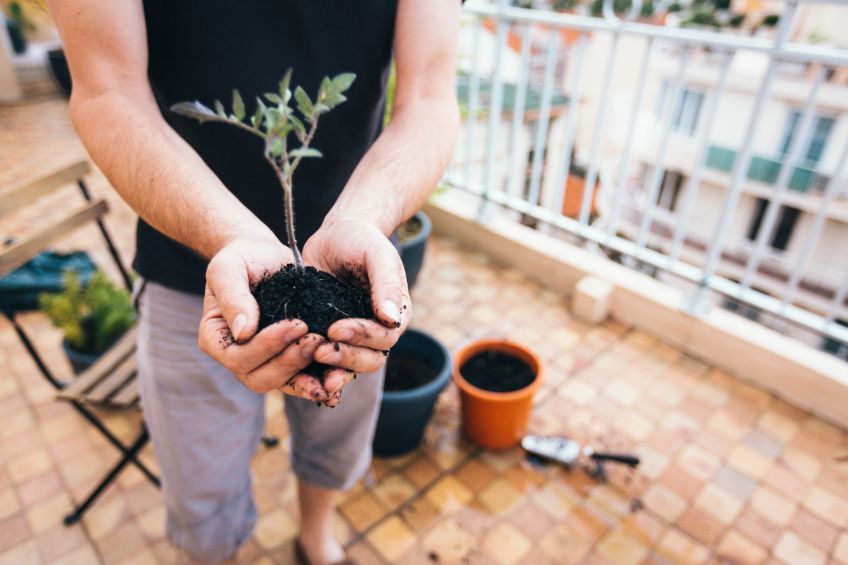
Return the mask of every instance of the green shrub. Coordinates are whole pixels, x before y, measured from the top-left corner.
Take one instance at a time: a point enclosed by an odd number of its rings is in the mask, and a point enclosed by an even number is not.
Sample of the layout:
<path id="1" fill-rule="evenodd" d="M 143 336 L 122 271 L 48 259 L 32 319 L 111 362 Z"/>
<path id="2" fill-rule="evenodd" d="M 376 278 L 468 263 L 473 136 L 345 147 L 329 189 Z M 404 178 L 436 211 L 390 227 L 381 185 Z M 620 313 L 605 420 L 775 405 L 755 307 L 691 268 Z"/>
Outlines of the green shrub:
<path id="1" fill-rule="evenodd" d="M 39 296 L 39 304 L 41 309 L 55 326 L 59 328 L 72 348 L 82 353 L 99 355 L 104 352 L 120 338 L 132 325 L 136 318 L 129 292 L 116 286 L 103 272 L 98 271 L 91 278 L 87 285 L 82 285 L 75 271 L 67 270 L 63 277 L 64 291 L 55 294 L 45 293 Z"/>

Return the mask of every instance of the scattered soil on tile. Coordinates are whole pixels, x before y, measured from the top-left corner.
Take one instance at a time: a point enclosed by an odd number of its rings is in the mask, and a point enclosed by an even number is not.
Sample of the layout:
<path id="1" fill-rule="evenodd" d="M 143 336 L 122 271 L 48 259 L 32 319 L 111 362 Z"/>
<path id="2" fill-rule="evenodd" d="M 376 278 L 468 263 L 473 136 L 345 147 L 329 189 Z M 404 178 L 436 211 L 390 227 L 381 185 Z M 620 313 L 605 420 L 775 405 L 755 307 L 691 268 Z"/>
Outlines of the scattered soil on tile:
<path id="1" fill-rule="evenodd" d="M 288 319 L 299 319 L 307 324 L 309 332 L 326 337 L 328 329 L 334 322 L 346 318 L 359 318 L 374 319 L 369 289 L 352 273 L 343 280 L 313 267 L 307 267 L 300 274 L 292 263 L 261 280 L 252 291 L 259 305 L 260 311 L 259 326 L 260 330 L 274 323 Z M 304 372 L 321 377 L 326 366 L 314 363 Z"/>
<path id="2" fill-rule="evenodd" d="M 397 231 L 398 238 L 400 243 L 404 243 L 412 239 L 420 233 L 423 228 L 423 223 L 418 218 L 413 216 L 399 227 Z"/>
<path id="3" fill-rule="evenodd" d="M 492 350 L 487 350 L 476 354 L 465 362 L 460 369 L 462 376 L 471 384 L 483 390 L 494 392 L 509 392 L 519 390 L 531 384 L 535 379 L 535 374 L 529 365 L 522 360 L 510 354 Z"/>
<path id="4" fill-rule="evenodd" d="M 412 353 L 398 352 L 392 354 L 387 360 L 384 388 L 387 392 L 408 390 L 420 387 L 430 382 L 438 376 L 439 371 L 428 358 Z"/>

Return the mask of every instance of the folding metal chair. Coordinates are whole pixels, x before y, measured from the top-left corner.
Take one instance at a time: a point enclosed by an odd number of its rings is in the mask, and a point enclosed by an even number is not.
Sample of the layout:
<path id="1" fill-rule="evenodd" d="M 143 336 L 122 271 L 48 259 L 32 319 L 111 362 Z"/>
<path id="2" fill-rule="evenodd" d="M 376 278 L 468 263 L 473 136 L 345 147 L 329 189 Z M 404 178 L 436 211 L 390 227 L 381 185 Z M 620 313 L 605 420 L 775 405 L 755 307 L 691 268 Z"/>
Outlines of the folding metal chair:
<path id="1" fill-rule="evenodd" d="M 25 348 L 43 375 L 58 390 L 58 398 L 68 402 L 108 440 L 121 453 L 121 458 L 106 474 L 85 499 L 74 508 L 64 519 L 66 526 L 77 522 L 98 497 L 119 475 L 128 464 L 135 465 L 156 487 L 160 486 L 159 478 L 137 457 L 150 438 L 143 423 L 131 443 L 127 446 L 105 426 L 92 407 L 99 406 L 120 409 L 139 409 L 135 351 L 136 347 L 137 328 L 133 327 L 93 365 L 75 379 L 61 380 L 48 368 L 26 331 L 12 311 L 4 311 Z M 64 216 L 58 220 L 0 251 L 0 277 L 8 274 L 74 230 L 91 222 L 95 222 L 127 288 L 131 290 L 132 282 L 102 219 L 109 209 L 104 199 L 93 200 L 83 178 L 90 170 L 87 161 L 78 161 L 35 180 L 16 186 L 0 195 L 0 218 L 19 210 L 61 187 L 71 183 L 76 183 L 86 204 Z"/>

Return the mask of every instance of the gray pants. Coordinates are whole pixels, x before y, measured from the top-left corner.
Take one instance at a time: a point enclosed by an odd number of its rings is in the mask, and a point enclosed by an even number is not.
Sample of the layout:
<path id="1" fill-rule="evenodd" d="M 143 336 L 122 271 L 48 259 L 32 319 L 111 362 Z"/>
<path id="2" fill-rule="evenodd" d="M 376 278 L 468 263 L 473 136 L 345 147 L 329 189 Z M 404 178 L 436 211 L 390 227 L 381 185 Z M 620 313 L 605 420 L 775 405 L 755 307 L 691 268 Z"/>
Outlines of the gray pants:
<path id="1" fill-rule="evenodd" d="M 167 530 L 172 541 L 196 559 L 211 562 L 227 559 L 250 536 L 257 517 L 251 489 L 250 462 L 264 432 L 264 396 L 248 391 L 229 371 L 202 352 L 197 345 L 199 323 L 202 312 L 202 298 L 148 282 L 139 299 L 140 323 L 138 366 L 143 411 L 160 468 L 167 511 Z M 292 466 L 298 478 L 314 486 L 346 490 L 361 477 L 370 463 L 372 438 L 382 391 L 383 371 L 362 376 L 346 386 L 344 398 L 337 408 L 318 407 L 313 401 L 285 396 L 285 409 L 291 440 Z"/>

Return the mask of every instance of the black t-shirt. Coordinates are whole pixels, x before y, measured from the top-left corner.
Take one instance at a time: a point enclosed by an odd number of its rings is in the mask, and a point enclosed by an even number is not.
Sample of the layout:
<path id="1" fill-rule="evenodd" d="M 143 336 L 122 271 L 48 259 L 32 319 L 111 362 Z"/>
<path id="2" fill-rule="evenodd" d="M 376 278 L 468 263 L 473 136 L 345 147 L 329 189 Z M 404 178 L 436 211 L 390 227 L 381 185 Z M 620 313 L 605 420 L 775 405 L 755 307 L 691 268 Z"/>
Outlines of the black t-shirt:
<path id="1" fill-rule="evenodd" d="M 149 55 L 149 80 L 163 116 L 175 131 L 192 146 L 225 186 L 285 242 L 285 228 L 282 190 L 273 171 L 263 157 L 261 139 L 227 124 L 198 122 L 169 112 L 171 104 L 196 99 L 210 106 L 216 98 L 229 105 L 234 87 L 242 93 L 250 116 L 257 96 L 277 90 L 278 83 L 289 66 L 294 69 L 292 85 L 301 85 L 313 98 L 323 76 L 353 71 L 357 76 L 346 101 L 321 119 L 313 145 L 323 153 L 322 159 L 304 159 L 294 177 L 297 238 L 301 245 L 318 228 L 356 166 L 380 132 L 394 36 L 396 0 L 230 0 L 144 0 Z M 137 251 L 133 267 L 144 277 L 174 289 L 200 294 L 204 288 L 206 260 L 139 220 L 137 230 Z"/>

